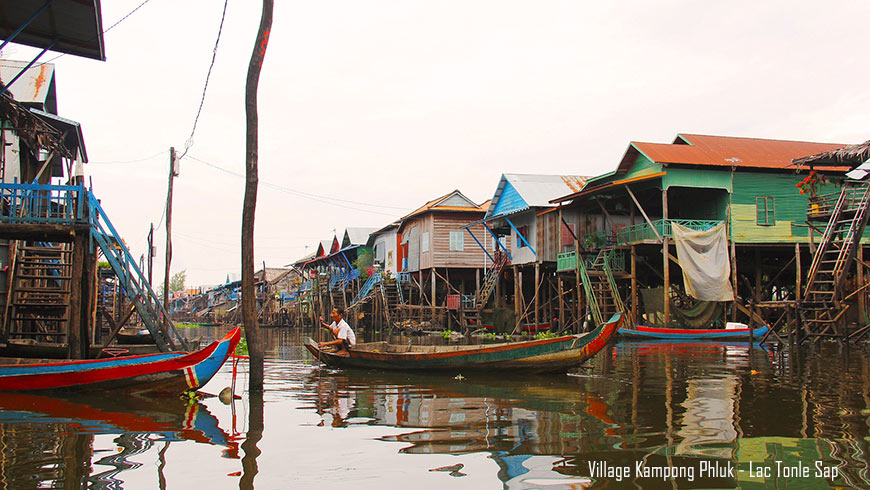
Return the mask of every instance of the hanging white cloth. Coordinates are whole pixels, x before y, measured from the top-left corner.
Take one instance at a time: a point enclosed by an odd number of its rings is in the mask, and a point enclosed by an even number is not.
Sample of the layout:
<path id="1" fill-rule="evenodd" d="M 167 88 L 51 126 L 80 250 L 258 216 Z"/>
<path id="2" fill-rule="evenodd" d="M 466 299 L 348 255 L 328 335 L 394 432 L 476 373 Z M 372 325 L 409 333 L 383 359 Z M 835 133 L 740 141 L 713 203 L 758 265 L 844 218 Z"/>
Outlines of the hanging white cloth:
<path id="1" fill-rule="evenodd" d="M 734 299 L 730 278 L 731 273 L 727 247 L 727 239 L 724 222 L 706 231 L 697 231 L 672 222 L 672 232 L 677 251 L 677 257 L 682 269 L 685 288 L 687 294 L 700 300 L 707 301 L 733 301 Z"/>

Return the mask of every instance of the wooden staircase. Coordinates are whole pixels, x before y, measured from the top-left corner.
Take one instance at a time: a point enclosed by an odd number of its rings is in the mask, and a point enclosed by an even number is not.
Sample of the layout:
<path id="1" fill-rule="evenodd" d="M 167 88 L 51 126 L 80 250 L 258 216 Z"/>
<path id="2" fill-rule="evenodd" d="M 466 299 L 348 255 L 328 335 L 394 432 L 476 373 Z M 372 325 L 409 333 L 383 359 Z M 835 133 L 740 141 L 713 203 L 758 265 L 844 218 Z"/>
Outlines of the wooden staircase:
<path id="1" fill-rule="evenodd" d="M 483 308 L 495 289 L 501 273 L 508 264 L 509 266 L 509 260 L 507 254 L 503 251 L 499 249 L 494 254 L 494 259 L 489 269 L 479 290 L 475 296 L 475 306 L 478 311 Z"/>
<path id="2" fill-rule="evenodd" d="M 9 339 L 27 339 L 39 342 L 61 343 L 66 341 L 70 307 L 70 289 L 72 274 L 72 244 L 66 243 L 53 244 L 49 243 L 20 242 L 11 270 L 9 298 L 8 326 L 7 330 Z"/>
<path id="3" fill-rule="evenodd" d="M 586 297 L 596 325 L 601 325 L 618 312 L 624 312 L 624 305 L 618 291 L 611 267 L 611 263 L 614 253 L 613 247 L 604 247 L 589 263 L 581 256 L 578 261 Z"/>
<path id="4" fill-rule="evenodd" d="M 803 297 L 798 306 L 798 311 L 805 333 L 803 340 L 810 339 L 816 341 L 826 338 L 846 337 L 843 327 L 843 317 L 848 307 L 844 302 L 842 286 L 854 260 L 857 248 L 868 219 L 867 207 L 870 202 L 870 182 L 847 180 L 831 212 L 827 226 L 813 257 L 813 261 L 808 273 L 807 282 Z"/>

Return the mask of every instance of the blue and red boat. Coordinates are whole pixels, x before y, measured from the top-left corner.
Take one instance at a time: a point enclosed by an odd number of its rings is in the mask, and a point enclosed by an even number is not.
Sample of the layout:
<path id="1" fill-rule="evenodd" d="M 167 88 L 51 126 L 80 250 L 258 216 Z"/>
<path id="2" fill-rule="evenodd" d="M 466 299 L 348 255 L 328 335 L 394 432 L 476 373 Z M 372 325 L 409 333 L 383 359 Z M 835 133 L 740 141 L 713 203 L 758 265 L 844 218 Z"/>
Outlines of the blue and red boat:
<path id="1" fill-rule="evenodd" d="M 744 340 L 761 339 L 767 332 L 769 327 L 765 326 L 758 327 L 754 329 L 748 328 L 702 329 L 684 329 L 653 327 L 639 325 L 634 327 L 623 327 L 619 330 L 619 334 L 625 337 L 634 338 L 657 339 L 684 340 L 709 340 L 713 339 L 720 340 Z"/>
<path id="2" fill-rule="evenodd" d="M 0 358 L 0 391 L 22 391 L 35 392 L 55 390 L 126 390 L 137 393 L 156 393 L 179 394 L 186 391 L 199 389 L 209 381 L 234 351 L 241 337 L 241 328 L 235 328 L 223 338 L 196 352 L 173 352 L 90 360 L 72 360 L 68 361 Z"/>

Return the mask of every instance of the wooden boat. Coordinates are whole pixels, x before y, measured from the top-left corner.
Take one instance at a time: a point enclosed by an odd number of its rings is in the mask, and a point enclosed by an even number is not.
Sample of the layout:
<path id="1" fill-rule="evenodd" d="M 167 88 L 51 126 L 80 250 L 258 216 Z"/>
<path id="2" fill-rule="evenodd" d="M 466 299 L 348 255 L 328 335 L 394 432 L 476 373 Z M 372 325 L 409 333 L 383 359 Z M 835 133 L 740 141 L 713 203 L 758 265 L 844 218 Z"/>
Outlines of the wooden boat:
<path id="1" fill-rule="evenodd" d="M 107 390 L 122 389 L 137 393 L 144 392 L 180 394 L 185 391 L 198 389 L 209 381 L 233 352 L 240 339 L 241 329 L 236 327 L 223 338 L 196 352 L 174 352 L 90 360 L 63 361 L 30 359 L 10 359 L 0 358 L 0 391 L 92 390 Z"/>
<path id="2" fill-rule="evenodd" d="M 144 328 L 122 328 L 116 335 L 116 343 L 119 344 L 134 345 L 151 344 L 155 343 L 154 338 L 148 330 Z"/>
<path id="3" fill-rule="evenodd" d="M 604 348 L 613 337 L 623 320 L 622 314 L 616 314 L 606 323 L 587 333 L 547 339 L 495 344 L 438 346 L 408 345 L 394 345 L 383 342 L 356 344 L 347 357 L 321 350 L 313 339 L 309 339 L 304 345 L 315 357 L 330 366 L 407 370 L 519 370 L 531 372 L 561 372 L 577 366 Z"/>
<path id="4" fill-rule="evenodd" d="M 633 328 L 624 327 L 620 329 L 619 334 L 626 337 L 635 338 L 658 339 L 686 340 L 735 339 L 745 340 L 756 339 L 761 339 L 768 330 L 768 326 L 762 326 L 754 329 L 746 328 L 722 329 L 680 329 L 640 326 L 640 325 Z"/>

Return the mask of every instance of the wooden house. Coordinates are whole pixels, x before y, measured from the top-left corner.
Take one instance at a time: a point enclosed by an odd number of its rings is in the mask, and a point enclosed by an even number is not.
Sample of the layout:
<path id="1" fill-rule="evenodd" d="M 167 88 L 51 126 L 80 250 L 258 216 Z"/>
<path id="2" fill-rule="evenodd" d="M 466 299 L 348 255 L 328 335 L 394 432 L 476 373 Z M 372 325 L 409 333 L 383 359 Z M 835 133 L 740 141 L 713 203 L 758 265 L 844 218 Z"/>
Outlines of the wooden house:
<path id="1" fill-rule="evenodd" d="M 611 249 L 614 254 L 627 253 L 626 266 L 631 285 L 623 288 L 615 295 L 627 297 L 627 307 L 637 322 L 671 324 L 673 305 L 692 306 L 693 302 L 679 286 L 681 270 L 672 245 L 672 224 L 676 223 L 697 230 L 707 230 L 721 223 L 725 225 L 730 256 L 733 294 L 741 299 L 731 307 L 730 318 L 736 319 L 743 302 L 793 296 L 795 275 L 809 258 L 812 226 L 807 222 L 808 194 L 802 194 L 796 186 L 804 178 L 792 164 L 792 159 L 842 146 L 837 144 L 686 134 L 679 134 L 671 144 L 631 142 L 615 171 L 590 179 L 581 191 L 556 199 L 552 203 L 567 203 L 562 210 L 568 224 L 576 227 L 581 250 Z M 646 318 L 642 318 L 638 295 L 641 288 L 661 288 L 665 293 L 659 306 L 645 305 Z M 577 266 L 576 253 L 562 255 L 560 270 L 573 271 Z M 843 173 L 831 172 L 832 179 Z M 744 307 L 741 316 L 749 315 Z"/>
<path id="2" fill-rule="evenodd" d="M 390 277 L 394 277 L 399 270 L 398 251 L 400 245 L 398 232 L 399 222 L 394 222 L 380 229 L 374 230 L 369 236 L 366 246 L 372 250 L 374 263 L 379 265 L 383 271 L 390 271 Z"/>
<path id="3" fill-rule="evenodd" d="M 458 189 L 432 200 L 402 218 L 396 231 L 399 238 L 397 263 L 402 277 L 412 281 L 416 286 L 419 304 L 427 304 L 431 306 L 444 305 L 446 294 L 465 294 L 473 291 L 488 260 L 485 252 L 467 239 L 466 226 L 483 218 L 488 204 L 478 205 L 458 191 Z M 482 224 L 478 223 L 470 228 L 471 233 L 479 237 L 485 232 Z"/>
<path id="4" fill-rule="evenodd" d="M 517 328 L 520 324 L 533 322 L 535 326 L 542 325 L 544 318 L 552 318 L 553 307 L 548 301 L 556 296 L 550 283 L 555 277 L 556 262 L 565 240 L 557 234 L 561 228 L 560 215 L 555 205 L 549 202 L 559 196 L 579 191 L 585 184 L 587 177 L 571 175 L 503 174 L 500 179 L 486 214 L 480 222 L 491 239 L 493 253 L 486 279 L 476 293 L 475 304 L 478 310 L 482 309 L 494 293 L 496 305 L 512 302 Z M 510 284 L 502 278 L 501 272 L 509 263 L 511 267 Z M 502 282 L 506 283 L 502 292 Z"/>

